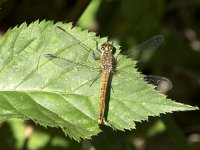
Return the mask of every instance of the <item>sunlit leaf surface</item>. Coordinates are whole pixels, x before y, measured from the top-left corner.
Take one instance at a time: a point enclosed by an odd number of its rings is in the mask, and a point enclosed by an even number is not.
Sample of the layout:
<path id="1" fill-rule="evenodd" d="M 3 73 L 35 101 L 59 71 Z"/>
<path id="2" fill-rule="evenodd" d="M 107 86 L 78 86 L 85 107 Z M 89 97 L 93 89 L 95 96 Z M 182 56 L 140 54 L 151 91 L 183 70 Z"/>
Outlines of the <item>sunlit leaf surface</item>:
<path id="1" fill-rule="evenodd" d="M 61 127 L 66 134 L 78 141 L 82 138 L 89 138 L 93 135 L 99 134 L 100 130 L 97 123 L 101 80 L 97 80 L 91 85 L 91 84 L 98 75 L 99 60 L 96 61 L 90 51 L 96 51 L 96 40 L 99 45 L 107 41 L 104 39 L 100 39 L 93 33 L 87 31 L 83 31 L 75 26 L 73 29 L 71 24 L 65 24 L 59 23 L 55 25 L 51 22 L 35 22 L 28 26 L 25 24 L 10 30 L 0 39 L 0 120 L 6 120 L 10 118 L 21 118 L 25 120 L 30 119 L 44 126 L 57 127 Z M 113 76 L 112 83 L 113 90 L 110 91 L 110 98 L 106 118 L 107 122 L 114 128 L 121 130 L 135 128 L 135 121 L 139 122 L 148 119 L 149 116 L 157 116 L 161 113 L 176 111 L 193 110 L 197 108 L 177 103 L 166 98 L 155 90 L 153 86 L 148 84 L 143 80 L 143 76 L 135 69 L 136 62 L 121 55 L 118 56 L 117 73 Z M 69 60 L 74 60 L 74 63 L 63 61 L 56 63 L 56 60 L 47 59 L 46 54 L 54 54 Z M 74 38 L 67 36 L 65 32 L 59 30 L 57 26 L 64 28 L 68 33 L 72 34 Z M 113 45 L 117 48 L 116 57 L 119 52 L 119 46 Z M 86 44 L 89 49 L 85 51 Z M 75 38 L 82 42 L 76 42 Z M 85 44 L 80 47 L 80 43 Z"/>

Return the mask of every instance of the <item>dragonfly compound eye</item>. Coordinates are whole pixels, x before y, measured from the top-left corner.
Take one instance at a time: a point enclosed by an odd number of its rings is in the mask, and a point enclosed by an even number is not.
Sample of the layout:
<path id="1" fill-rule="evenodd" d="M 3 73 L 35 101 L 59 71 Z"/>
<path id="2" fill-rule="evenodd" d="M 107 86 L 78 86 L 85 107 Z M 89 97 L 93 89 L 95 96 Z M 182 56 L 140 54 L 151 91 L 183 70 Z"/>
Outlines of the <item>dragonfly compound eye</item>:
<path id="1" fill-rule="evenodd" d="M 101 45 L 101 48 L 104 50 L 112 50 L 113 48 L 113 46 L 109 43 L 105 43 Z"/>

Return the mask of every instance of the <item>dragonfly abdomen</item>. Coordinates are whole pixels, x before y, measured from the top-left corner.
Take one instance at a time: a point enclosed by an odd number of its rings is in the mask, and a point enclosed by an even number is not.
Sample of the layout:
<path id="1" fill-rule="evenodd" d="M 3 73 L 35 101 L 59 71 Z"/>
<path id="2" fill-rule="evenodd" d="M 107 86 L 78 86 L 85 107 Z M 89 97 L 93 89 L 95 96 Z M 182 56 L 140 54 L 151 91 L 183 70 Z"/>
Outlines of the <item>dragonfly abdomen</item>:
<path id="1" fill-rule="evenodd" d="M 104 113 L 105 101 L 106 97 L 106 93 L 108 85 L 110 73 L 111 72 L 105 71 L 102 73 L 101 80 L 102 80 L 101 85 L 100 100 L 99 111 L 98 122 L 99 126 L 102 122 Z"/>

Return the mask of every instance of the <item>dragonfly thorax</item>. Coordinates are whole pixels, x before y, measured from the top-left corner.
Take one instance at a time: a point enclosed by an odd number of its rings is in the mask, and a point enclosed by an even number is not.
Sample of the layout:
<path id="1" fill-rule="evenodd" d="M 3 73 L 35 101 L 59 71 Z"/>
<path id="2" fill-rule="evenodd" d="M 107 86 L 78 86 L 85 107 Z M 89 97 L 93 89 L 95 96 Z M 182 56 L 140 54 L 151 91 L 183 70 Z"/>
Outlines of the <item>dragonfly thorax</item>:
<path id="1" fill-rule="evenodd" d="M 101 68 L 102 72 L 106 72 L 111 73 L 113 69 L 113 60 L 114 60 L 112 52 L 113 48 L 113 47 L 112 45 L 108 43 L 105 43 L 101 45 L 102 52 L 100 62 L 101 60 Z"/>

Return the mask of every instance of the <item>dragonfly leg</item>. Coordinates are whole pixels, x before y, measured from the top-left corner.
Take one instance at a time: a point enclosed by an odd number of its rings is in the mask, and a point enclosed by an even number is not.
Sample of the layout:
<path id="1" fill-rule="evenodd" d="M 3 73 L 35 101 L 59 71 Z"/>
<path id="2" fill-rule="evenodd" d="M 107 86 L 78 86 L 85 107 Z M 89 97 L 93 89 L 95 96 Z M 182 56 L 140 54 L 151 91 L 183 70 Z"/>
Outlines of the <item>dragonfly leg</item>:
<path id="1" fill-rule="evenodd" d="M 100 60 L 100 56 L 97 56 L 93 51 L 93 58 L 96 60 Z"/>
<path id="2" fill-rule="evenodd" d="M 101 71 L 94 79 L 90 85 L 90 88 L 94 82 L 101 77 Z"/>
<path id="3" fill-rule="evenodd" d="M 108 83 L 109 86 L 112 91 L 113 92 L 114 92 L 114 88 L 112 86 L 112 77 L 110 77 Z"/>
<path id="4" fill-rule="evenodd" d="M 93 50 L 93 58 L 96 60 L 100 60 L 100 56 L 96 54 L 95 53 Z M 100 54 L 101 52 L 101 51 L 98 47 L 98 42 L 96 40 L 96 49 Z"/>
<path id="5" fill-rule="evenodd" d="M 116 57 L 115 56 L 115 60 L 117 63 L 118 56 L 122 53 L 118 53 Z"/>
<path id="6" fill-rule="evenodd" d="M 96 40 L 96 50 L 101 53 L 101 51 L 98 47 L 98 42 Z"/>

